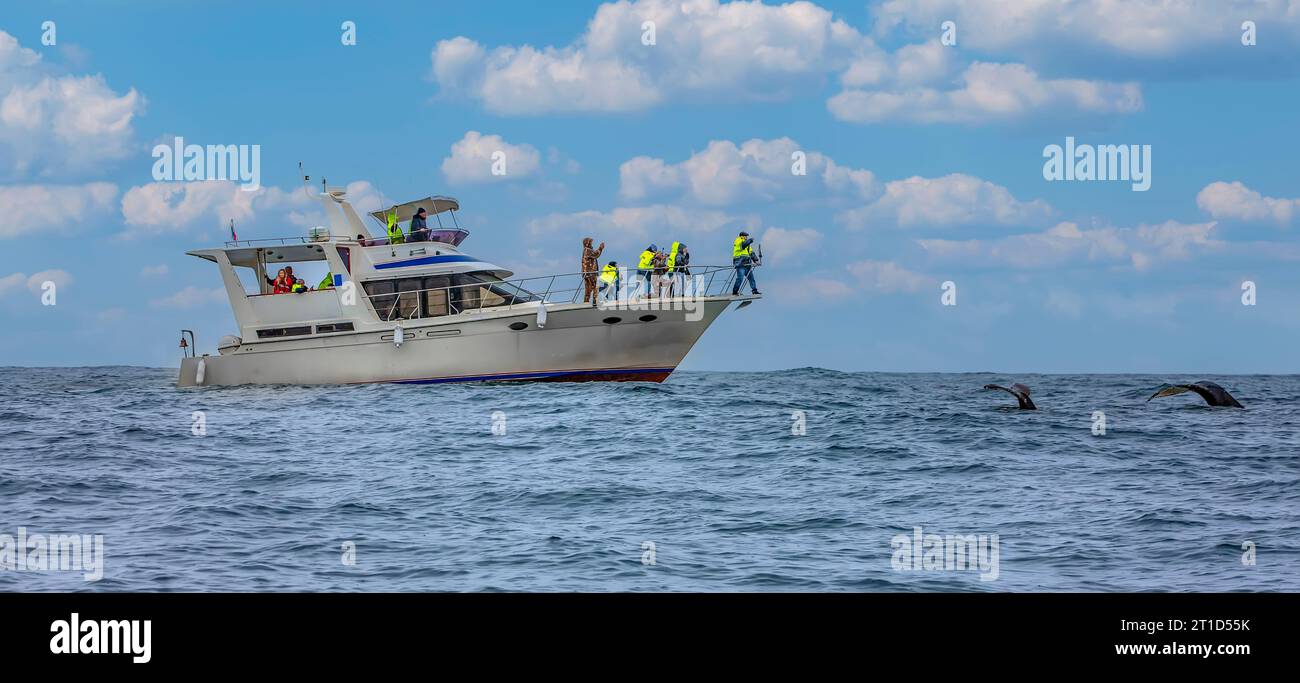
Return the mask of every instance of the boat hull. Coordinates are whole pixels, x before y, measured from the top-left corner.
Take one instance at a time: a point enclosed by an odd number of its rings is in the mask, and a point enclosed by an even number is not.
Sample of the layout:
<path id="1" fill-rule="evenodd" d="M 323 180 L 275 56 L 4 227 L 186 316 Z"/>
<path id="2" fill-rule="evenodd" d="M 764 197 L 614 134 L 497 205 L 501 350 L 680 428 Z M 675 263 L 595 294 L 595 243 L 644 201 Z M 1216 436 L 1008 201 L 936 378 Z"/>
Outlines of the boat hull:
<path id="1" fill-rule="evenodd" d="M 491 310 L 448 317 L 403 322 L 403 344 L 394 344 L 395 326 L 353 333 L 245 344 L 223 355 L 183 359 L 177 386 L 226 386 L 256 384 L 340 384 L 386 382 L 428 384 L 482 381 L 665 381 L 707 328 L 737 298 L 711 297 L 680 305 L 598 308 L 578 304 L 548 305 L 544 326 L 539 326 L 537 310 Z"/>

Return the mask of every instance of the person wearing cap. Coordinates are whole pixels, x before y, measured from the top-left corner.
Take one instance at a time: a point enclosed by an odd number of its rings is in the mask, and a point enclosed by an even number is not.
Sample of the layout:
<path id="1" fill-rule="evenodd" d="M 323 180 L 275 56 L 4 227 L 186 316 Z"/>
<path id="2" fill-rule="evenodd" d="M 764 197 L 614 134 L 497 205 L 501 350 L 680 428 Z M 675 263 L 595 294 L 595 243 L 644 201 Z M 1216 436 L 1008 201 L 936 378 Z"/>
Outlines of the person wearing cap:
<path id="1" fill-rule="evenodd" d="M 419 207 L 412 218 L 409 228 L 409 241 L 414 242 L 424 241 L 428 238 L 429 232 L 426 224 L 427 212 L 423 207 Z"/>
<path id="2" fill-rule="evenodd" d="M 736 276 L 733 286 L 732 296 L 737 296 L 743 280 L 747 278 L 752 294 L 756 295 L 760 294 L 757 288 L 753 274 L 753 255 L 752 248 L 753 240 L 746 231 L 741 230 L 733 243 L 733 265 L 736 271 Z"/>
<path id="3" fill-rule="evenodd" d="M 600 244 L 598 248 L 592 249 L 593 239 L 589 237 L 585 237 L 582 242 L 583 250 L 580 264 L 584 288 L 584 303 L 589 301 L 594 307 L 597 302 L 597 281 L 599 266 L 599 259 L 605 247 L 604 241 Z"/>
<path id="4" fill-rule="evenodd" d="M 603 296 L 605 300 L 617 299 L 617 292 L 620 282 L 620 276 L 616 261 L 609 261 L 603 269 L 600 275 L 599 292 Z"/>
<path id="5" fill-rule="evenodd" d="M 654 261 L 658 253 L 657 245 L 651 243 L 640 255 L 638 263 L 638 276 L 644 279 L 645 283 L 645 293 L 647 297 L 651 295 L 652 291 L 652 284 L 654 272 Z"/>

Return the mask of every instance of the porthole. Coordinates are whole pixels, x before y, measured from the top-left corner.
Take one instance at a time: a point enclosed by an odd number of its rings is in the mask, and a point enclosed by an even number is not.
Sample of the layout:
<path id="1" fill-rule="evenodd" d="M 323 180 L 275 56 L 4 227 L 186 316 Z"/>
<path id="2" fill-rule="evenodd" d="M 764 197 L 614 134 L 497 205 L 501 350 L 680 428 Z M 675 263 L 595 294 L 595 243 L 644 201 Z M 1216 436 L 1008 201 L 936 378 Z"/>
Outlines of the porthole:
<path id="1" fill-rule="evenodd" d="M 640 317 L 639 320 L 642 322 L 651 322 L 657 319 L 657 316 L 652 314 L 648 314 Z"/>
<path id="2" fill-rule="evenodd" d="M 602 320 L 603 323 L 612 325 L 621 322 L 622 319 L 619 317 L 608 317 Z"/>
<path id="3" fill-rule="evenodd" d="M 527 323 L 521 322 L 514 322 L 509 325 L 509 328 L 516 331 L 524 330 L 528 327 Z"/>

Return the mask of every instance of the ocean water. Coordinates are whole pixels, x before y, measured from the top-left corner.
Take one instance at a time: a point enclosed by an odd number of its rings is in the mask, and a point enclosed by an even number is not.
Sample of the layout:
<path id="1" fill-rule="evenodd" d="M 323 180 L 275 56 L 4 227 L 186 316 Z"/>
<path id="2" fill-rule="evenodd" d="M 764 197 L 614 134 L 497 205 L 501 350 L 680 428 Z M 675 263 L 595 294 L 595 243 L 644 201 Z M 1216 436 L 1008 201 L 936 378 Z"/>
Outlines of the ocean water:
<path id="1" fill-rule="evenodd" d="M 173 369 L 108 368 L 0 369 L 0 534 L 103 534 L 103 578 L 86 582 L 81 571 L 0 571 L 0 591 L 189 591 L 1300 591 L 1300 376 L 1217 377 L 842 373 L 811 368 L 769 373 L 676 373 L 665 384 L 499 384 L 175 389 Z M 924 534 L 997 536 L 997 571 L 895 568 L 896 536 L 911 537 L 918 526 Z M 1210 408 L 1192 394 L 1144 402 L 1163 381 L 1218 380 L 1247 409 Z M 980 386 L 1015 381 L 1031 385 L 1039 411 L 1016 411 L 1013 397 Z M 1105 412 L 1106 434 L 1093 435 L 1094 411 Z M 1242 563 L 1246 542 L 1254 543 L 1254 565 Z M 806 434 L 791 433 L 801 410 Z"/>

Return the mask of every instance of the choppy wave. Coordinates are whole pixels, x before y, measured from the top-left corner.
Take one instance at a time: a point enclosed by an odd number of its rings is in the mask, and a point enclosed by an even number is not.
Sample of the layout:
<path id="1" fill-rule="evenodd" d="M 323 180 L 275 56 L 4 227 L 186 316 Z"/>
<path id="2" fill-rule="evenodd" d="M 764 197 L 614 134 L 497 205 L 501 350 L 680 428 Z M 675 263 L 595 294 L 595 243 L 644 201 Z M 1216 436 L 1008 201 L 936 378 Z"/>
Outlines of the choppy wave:
<path id="1" fill-rule="evenodd" d="M 84 582 L 80 573 L 0 571 L 0 590 L 234 591 L 503 590 L 878 591 L 979 590 L 1300 590 L 1300 376 L 1216 376 L 1248 409 L 1211 409 L 1190 395 L 1144 402 L 1162 382 L 1203 377 L 847 373 L 813 368 L 767 373 L 676 373 L 664 384 L 515 384 L 175 389 L 172 369 L 120 368 L 0 369 L 0 532 L 104 534 L 106 564 L 102 581 Z M 895 571 L 890 540 L 917 527 L 929 534 L 998 534 L 1000 566 L 996 581 L 981 581 L 977 571 Z M 1040 411 L 1018 411 L 1009 395 L 979 390 L 988 381 L 1029 383 Z M 1105 412 L 1106 435 L 1093 435 L 1094 411 Z M 1255 543 L 1257 565 L 1241 563 L 1246 541 Z M 345 544 L 355 544 L 355 564 L 346 564 Z M 807 434 L 791 433 L 801 415 Z"/>

